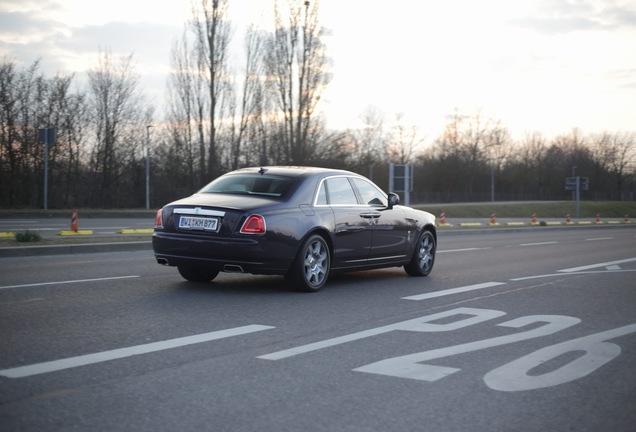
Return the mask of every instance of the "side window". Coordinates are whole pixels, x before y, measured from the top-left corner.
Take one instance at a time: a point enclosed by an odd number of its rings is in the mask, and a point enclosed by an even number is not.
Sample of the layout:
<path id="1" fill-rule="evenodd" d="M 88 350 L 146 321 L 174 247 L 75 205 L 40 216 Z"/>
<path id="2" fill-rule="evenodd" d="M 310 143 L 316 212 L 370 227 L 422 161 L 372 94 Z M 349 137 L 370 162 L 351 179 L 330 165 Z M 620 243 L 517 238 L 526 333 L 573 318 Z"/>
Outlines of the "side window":
<path id="1" fill-rule="evenodd" d="M 328 196 L 328 201 L 330 205 L 357 205 L 358 203 L 354 192 L 347 178 L 343 177 L 336 177 L 334 178 L 330 178 L 326 180 Z"/>
<path id="2" fill-rule="evenodd" d="M 352 178 L 353 182 L 358 190 L 362 198 L 363 203 L 373 206 L 388 207 L 388 200 L 380 190 L 368 181 L 358 178 Z"/>

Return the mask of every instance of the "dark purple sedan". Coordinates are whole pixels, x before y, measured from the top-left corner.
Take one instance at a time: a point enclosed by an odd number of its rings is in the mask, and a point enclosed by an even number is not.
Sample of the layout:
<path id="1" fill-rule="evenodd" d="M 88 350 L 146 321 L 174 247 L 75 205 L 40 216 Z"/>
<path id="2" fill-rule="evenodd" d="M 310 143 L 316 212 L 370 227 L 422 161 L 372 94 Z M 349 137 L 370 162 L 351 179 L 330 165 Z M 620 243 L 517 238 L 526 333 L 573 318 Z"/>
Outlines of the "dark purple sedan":
<path id="1" fill-rule="evenodd" d="M 257 167 L 237 170 L 219 177 L 192 196 L 170 203 L 157 212 L 153 242 L 154 254 L 159 264 L 175 266 L 185 279 L 196 282 L 209 282 L 221 272 L 242 272 L 254 274 L 284 275 L 291 286 L 301 291 L 317 291 L 325 284 L 330 273 L 403 266 L 408 275 L 427 276 L 433 268 L 437 242 L 435 216 L 429 213 L 398 205 L 399 197 L 393 193 L 386 194 L 367 178 L 348 171 L 309 167 Z"/>

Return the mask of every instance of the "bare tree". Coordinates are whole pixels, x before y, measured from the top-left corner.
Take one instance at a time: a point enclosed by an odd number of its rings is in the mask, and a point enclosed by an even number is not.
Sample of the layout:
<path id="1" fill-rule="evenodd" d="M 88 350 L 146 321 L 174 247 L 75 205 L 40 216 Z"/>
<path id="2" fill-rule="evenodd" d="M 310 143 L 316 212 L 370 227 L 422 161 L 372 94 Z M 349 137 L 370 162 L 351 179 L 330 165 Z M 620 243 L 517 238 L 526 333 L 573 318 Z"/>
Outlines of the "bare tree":
<path id="1" fill-rule="evenodd" d="M 512 192 L 526 199 L 536 196 L 540 200 L 545 196 L 545 181 L 542 175 L 541 167 L 543 166 L 548 148 L 545 137 L 538 133 L 534 133 L 526 136 L 517 148 L 515 153 L 509 165 L 512 170 L 511 175 L 516 179 L 514 183 L 518 186 Z"/>
<path id="2" fill-rule="evenodd" d="M 408 128 L 403 122 L 403 114 L 399 113 L 396 117 L 396 123 L 394 132 L 391 138 L 391 144 L 385 149 L 390 160 L 399 164 L 406 164 L 411 163 L 415 155 L 417 148 L 424 142 L 425 138 L 421 136 L 418 127 L 413 125 Z"/>
<path id="3" fill-rule="evenodd" d="M 161 150 L 165 160 L 163 166 L 167 175 L 175 179 L 175 195 L 179 195 L 177 190 L 193 190 L 200 186 L 204 178 L 205 164 L 200 162 L 197 144 L 201 142 L 196 139 L 197 131 L 202 132 L 197 126 L 203 123 L 197 121 L 197 95 L 200 95 L 198 84 L 201 82 L 197 72 L 196 60 L 189 42 L 188 33 L 184 31 L 183 36 L 173 44 L 170 57 L 171 69 L 167 84 L 168 103 L 166 116 L 167 120 L 167 128 L 171 141 L 168 149 Z"/>
<path id="4" fill-rule="evenodd" d="M 267 51 L 267 63 L 268 73 L 274 81 L 278 108 L 282 116 L 283 127 L 281 136 L 287 152 L 287 163 L 300 164 L 312 157 L 312 148 L 307 139 L 312 131 L 314 112 L 323 92 L 331 77 L 328 71 L 328 62 L 322 38 L 324 30 L 319 24 L 318 1 L 308 1 L 288 0 L 287 15 L 280 9 L 278 1 L 275 5 L 275 31 Z"/>
<path id="5" fill-rule="evenodd" d="M 200 130 L 199 137 L 202 150 L 206 139 L 203 129 L 204 122 L 208 122 L 207 147 L 207 155 L 202 152 L 201 157 L 202 162 L 207 158 L 207 177 L 215 177 L 220 173 L 219 152 L 217 141 L 217 128 L 223 115 L 222 111 L 224 92 L 228 88 L 222 84 L 228 74 L 227 69 L 227 60 L 228 50 L 231 34 L 231 25 L 227 19 L 228 5 L 228 0 L 199 0 L 198 6 L 193 2 L 192 8 L 193 14 L 192 29 L 195 36 L 198 67 L 205 79 L 208 97 L 207 104 L 207 112 L 204 116 L 205 105 L 202 100 L 199 100 L 198 108 L 200 116 L 199 121 Z M 233 96 L 225 94 L 229 97 Z"/>
<path id="6" fill-rule="evenodd" d="M 116 193 L 123 187 L 124 169 L 134 163 L 135 155 L 141 155 L 144 141 L 145 126 L 149 121 L 138 86 L 139 77 L 135 70 L 132 55 L 113 60 L 109 51 L 102 52 L 97 65 L 88 72 L 89 94 L 95 128 L 95 146 L 92 153 L 91 162 L 92 171 L 98 176 L 96 203 L 107 206 L 120 205 L 124 196 Z M 129 176 L 126 180 L 131 184 Z"/>
<path id="7" fill-rule="evenodd" d="M 615 184 L 617 188 L 617 196 L 619 200 L 625 200 L 623 187 L 626 180 L 634 171 L 634 165 L 636 161 L 636 134 L 632 133 L 616 133 L 611 135 L 608 143 L 610 156 L 609 163 L 609 170 L 614 179 Z"/>

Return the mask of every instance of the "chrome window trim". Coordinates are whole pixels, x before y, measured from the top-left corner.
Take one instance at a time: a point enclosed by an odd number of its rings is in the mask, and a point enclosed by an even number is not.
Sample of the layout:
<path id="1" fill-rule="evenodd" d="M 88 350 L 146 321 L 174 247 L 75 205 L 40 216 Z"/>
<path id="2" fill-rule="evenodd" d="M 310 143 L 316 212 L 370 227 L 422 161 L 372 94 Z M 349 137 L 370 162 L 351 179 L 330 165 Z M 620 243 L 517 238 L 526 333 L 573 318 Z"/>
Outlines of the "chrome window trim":
<path id="1" fill-rule="evenodd" d="M 367 208 L 370 206 L 367 204 L 319 204 L 317 203 L 320 190 L 323 186 L 324 182 L 329 179 L 338 178 L 343 177 L 349 179 L 354 178 L 362 180 L 367 182 L 377 189 L 388 201 L 388 194 L 387 194 L 370 180 L 364 177 L 356 175 L 333 175 L 326 177 L 322 178 L 317 189 L 316 189 L 312 205 L 314 207 L 356 207 Z M 352 190 L 354 187 L 352 184 Z"/>

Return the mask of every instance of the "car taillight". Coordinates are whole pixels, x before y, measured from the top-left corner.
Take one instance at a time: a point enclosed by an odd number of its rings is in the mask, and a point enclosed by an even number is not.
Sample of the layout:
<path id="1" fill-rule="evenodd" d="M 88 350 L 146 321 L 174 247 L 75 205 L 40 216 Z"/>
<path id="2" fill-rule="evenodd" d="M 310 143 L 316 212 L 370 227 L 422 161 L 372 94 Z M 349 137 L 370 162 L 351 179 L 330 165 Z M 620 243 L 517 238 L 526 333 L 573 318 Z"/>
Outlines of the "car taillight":
<path id="1" fill-rule="evenodd" d="M 163 228 L 162 213 L 163 209 L 159 209 L 161 210 L 158 210 L 156 215 L 155 224 L 154 228 Z"/>
<path id="2" fill-rule="evenodd" d="M 263 216 L 259 215 L 250 215 L 244 223 L 240 231 L 243 234 L 265 234 L 266 230 L 265 220 Z"/>

